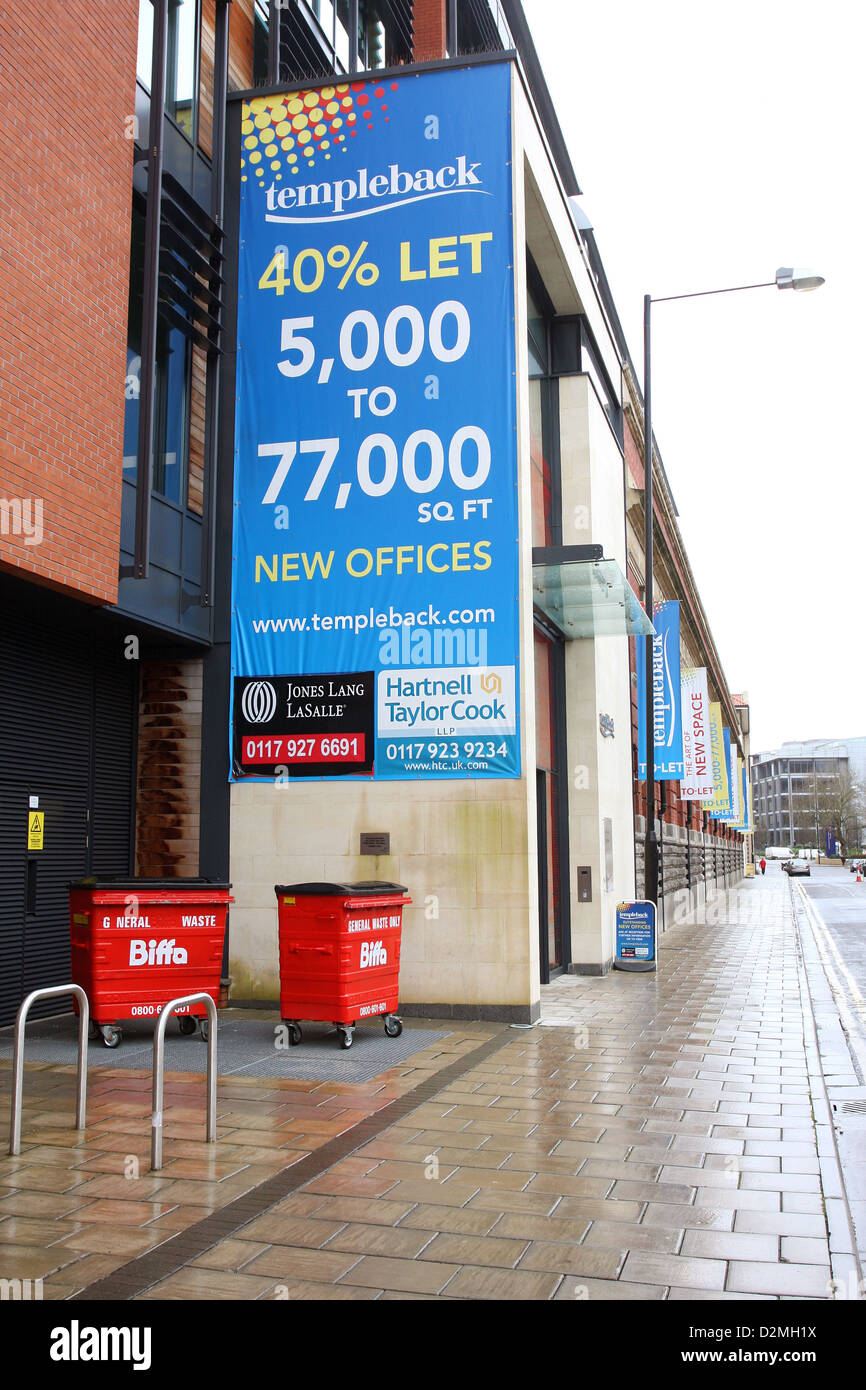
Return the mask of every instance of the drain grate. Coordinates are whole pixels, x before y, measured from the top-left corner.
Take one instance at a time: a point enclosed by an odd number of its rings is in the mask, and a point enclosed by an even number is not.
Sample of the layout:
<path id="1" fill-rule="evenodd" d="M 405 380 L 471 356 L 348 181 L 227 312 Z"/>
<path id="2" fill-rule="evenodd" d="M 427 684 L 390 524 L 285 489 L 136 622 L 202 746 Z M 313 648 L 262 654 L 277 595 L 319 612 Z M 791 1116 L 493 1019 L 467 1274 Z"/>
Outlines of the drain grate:
<path id="1" fill-rule="evenodd" d="M 845 1102 L 838 1107 L 839 1113 L 848 1114 L 855 1114 L 866 1115 L 866 1100 Z"/>

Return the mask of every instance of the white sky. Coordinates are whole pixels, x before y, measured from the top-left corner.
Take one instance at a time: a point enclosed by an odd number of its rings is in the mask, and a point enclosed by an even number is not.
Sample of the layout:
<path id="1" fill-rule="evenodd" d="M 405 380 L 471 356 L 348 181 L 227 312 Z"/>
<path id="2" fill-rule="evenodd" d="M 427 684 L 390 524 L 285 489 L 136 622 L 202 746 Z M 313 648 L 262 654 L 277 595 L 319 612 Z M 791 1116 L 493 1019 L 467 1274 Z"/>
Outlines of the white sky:
<path id="1" fill-rule="evenodd" d="M 797 0 L 731 0 L 723 6 L 684 0 L 522 0 L 636 367 L 643 378 L 643 294 L 658 296 L 772 280 L 779 265 L 813 267 L 828 283 L 810 295 L 768 288 L 653 307 L 653 427 L 680 514 L 682 533 L 731 690 L 750 694 L 753 752 L 790 739 L 866 735 L 866 485 L 861 401 L 865 374 L 866 279 L 857 268 L 863 255 L 864 77 L 866 7 L 856 0 L 826 0 L 816 7 Z"/>

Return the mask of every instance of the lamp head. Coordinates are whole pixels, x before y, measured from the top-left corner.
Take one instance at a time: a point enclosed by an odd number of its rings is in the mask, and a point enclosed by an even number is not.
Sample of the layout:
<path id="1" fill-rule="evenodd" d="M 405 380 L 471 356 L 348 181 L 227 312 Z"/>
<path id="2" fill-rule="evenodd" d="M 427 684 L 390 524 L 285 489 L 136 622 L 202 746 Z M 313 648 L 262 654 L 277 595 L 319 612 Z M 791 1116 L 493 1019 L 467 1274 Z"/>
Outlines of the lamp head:
<path id="1" fill-rule="evenodd" d="M 818 288 L 825 283 L 825 278 L 810 270 L 801 268 L 782 267 L 776 271 L 775 282 L 779 289 L 793 289 L 797 291 L 810 291 Z"/>

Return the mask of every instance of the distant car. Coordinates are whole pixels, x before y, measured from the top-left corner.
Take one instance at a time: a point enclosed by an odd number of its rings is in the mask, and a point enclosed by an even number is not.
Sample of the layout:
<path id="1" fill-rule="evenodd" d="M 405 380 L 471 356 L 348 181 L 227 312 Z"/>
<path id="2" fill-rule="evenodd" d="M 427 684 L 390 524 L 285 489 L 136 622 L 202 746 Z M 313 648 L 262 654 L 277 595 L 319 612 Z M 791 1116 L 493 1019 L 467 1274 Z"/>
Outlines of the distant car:
<path id="1" fill-rule="evenodd" d="M 790 876 L 811 876 L 811 869 L 809 861 L 804 859 L 793 858 L 784 866 Z"/>
<path id="2" fill-rule="evenodd" d="M 851 873 L 857 872 L 862 874 L 864 870 L 864 864 L 860 861 L 856 861 L 851 863 L 850 868 Z"/>

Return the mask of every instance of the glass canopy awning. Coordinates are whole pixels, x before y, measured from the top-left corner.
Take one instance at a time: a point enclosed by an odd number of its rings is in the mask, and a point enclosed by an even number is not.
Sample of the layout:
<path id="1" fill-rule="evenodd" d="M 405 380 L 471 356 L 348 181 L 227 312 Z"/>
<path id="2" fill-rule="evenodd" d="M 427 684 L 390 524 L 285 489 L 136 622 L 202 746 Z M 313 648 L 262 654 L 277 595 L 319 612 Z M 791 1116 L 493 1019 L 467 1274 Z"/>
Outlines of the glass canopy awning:
<path id="1" fill-rule="evenodd" d="M 545 619 L 568 640 L 600 636 L 632 636 L 653 634 L 654 629 L 617 562 L 603 557 L 602 546 L 565 546 L 533 549 L 533 603 Z"/>

